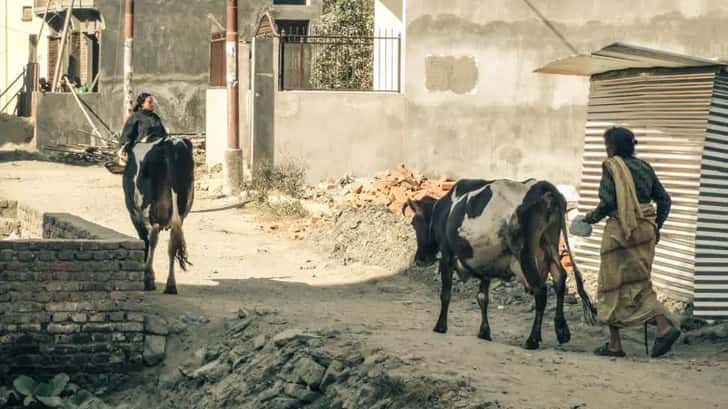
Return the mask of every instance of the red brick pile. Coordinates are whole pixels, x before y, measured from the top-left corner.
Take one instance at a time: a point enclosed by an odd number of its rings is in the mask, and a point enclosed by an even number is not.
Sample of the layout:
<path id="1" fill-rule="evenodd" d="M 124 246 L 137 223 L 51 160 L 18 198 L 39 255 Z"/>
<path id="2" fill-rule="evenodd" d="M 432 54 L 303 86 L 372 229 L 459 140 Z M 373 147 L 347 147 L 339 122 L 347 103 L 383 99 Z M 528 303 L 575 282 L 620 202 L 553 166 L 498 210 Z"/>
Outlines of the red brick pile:
<path id="1" fill-rule="evenodd" d="M 349 204 L 356 207 L 362 207 L 370 205 L 383 205 L 395 212 L 400 212 L 407 199 L 413 199 L 417 200 L 427 196 L 438 198 L 442 197 L 451 189 L 455 182 L 452 178 L 444 177 L 437 180 L 429 179 L 416 173 L 404 165 L 400 165 L 396 169 L 383 171 L 377 174 L 369 184 L 355 183 L 350 186 L 350 192 L 347 198 Z"/>

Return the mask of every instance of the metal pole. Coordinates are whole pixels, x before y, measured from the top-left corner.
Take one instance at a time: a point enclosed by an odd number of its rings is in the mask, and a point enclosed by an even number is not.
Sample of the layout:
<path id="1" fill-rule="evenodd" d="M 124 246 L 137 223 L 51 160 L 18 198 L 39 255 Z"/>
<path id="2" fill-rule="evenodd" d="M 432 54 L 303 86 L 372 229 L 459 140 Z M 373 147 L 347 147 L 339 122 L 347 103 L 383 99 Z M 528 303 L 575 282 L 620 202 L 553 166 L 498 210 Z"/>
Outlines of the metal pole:
<path id="1" fill-rule="evenodd" d="M 239 98 L 238 63 L 237 59 L 238 49 L 238 0 L 227 0 L 226 45 L 227 73 L 228 114 L 228 149 L 239 149 L 238 130 L 238 119 L 239 113 L 238 108 Z"/>
<path id="2" fill-rule="evenodd" d="M 68 35 L 68 28 L 70 23 L 72 12 L 74 6 L 75 0 L 71 0 L 71 2 L 66 12 L 66 16 L 60 46 L 57 52 L 57 59 L 55 67 L 54 72 L 53 82 L 51 91 L 56 92 L 58 83 L 60 79 L 60 69 L 65 53 L 65 48 L 66 42 Z"/>
<path id="3" fill-rule="evenodd" d="M 242 153 L 239 142 L 239 91 L 238 68 L 238 0 L 227 0 L 226 17 L 226 71 L 228 106 L 227 125 L 227 146 L 223 168 L 224 178 L 224 193 L 228 195 L 240 195 L 242 184 Z"/>
<path id="4" fill-rule="evenodd" d="M 133 98 L 131 85 L 132 85 L 133 70 L 132 59 L 133 55 L 134 19 L 134 0 L 125 0 L 125 21 L 124 28 L 125 32 L 124 49 L 124 62 L 123 85 L 123 121 L 125 121 L 131 111 Z"/>

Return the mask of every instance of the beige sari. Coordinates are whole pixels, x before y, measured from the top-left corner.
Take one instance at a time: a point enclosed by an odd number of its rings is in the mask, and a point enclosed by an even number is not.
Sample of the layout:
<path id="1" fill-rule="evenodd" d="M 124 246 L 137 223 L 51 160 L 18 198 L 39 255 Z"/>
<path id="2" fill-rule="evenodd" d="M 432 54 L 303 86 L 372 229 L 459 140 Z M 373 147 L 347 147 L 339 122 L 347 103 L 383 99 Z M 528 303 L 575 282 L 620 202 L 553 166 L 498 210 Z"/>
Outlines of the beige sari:
<path id="1" fill-rule="evenodd" d="M 651 267 L 655 255 L 656 237 L 655 208 L 650 204 L 640 204 L 637 197 L 631 173 L 622 159 L 616 156 L 606 160 L 606 165 L 612 176 L 615 184 L 617 207 L 617 217 L 607 221 L 601 245 L 601 261 L 598 282 L 598 319 L 601 323 L 617 327 L 625 327 L 641 324 L 655 316 L 658 303 L 651 281 Z"/>

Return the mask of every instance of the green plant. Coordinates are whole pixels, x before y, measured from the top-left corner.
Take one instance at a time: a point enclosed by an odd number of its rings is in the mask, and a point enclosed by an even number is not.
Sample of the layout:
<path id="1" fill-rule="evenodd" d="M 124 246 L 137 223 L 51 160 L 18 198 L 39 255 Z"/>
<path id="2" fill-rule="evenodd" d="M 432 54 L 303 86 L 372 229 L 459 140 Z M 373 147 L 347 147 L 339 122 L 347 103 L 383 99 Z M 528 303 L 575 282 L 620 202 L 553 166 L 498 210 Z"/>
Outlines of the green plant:
<path id="1" fill-rule="evenodd" d="M 331 89 L 370 89 L 373 84 L 373 56 L 374 46 L 372 42 L 361 39 L 361 37 L 372 37 L 374 29 L 374 0 L 325 0 L 323 4 L 323 14 L 319 23 L 312 28 L 315 35 L 324 36 L 353 37 L 345 40 L 340 39 L 329 45 L 324 45 L 316 55 L 312 69 L 311 78 L 312 85 L 316 88 Z"/>
<path id="2" fill-rule="evenodd" d="M 268 205 L 271 213 L 277 218 L 302 218 L 307 217 L 309 213 L 298 199 L 291 201 L 286 201 L 278 203 L 273 203 Z"/>
<path id="3" fill-rule="evenodd" d="M 22 375 L 15 379 L 13 383 L 16 392 L 15 396 L 22 397 L 24 406 L 29 407 L 32 405 L 36 407 L 40 405 L 47 408 L 60 408 L 73 409 L 81 407 L 84 404 L 97 398 L 87 390 L 81 389 L 73 383 L 69 383 L 69 378 L 67 374 L 62 373 L 57 375 L 48 383 L 37 382 L 30 377 Z"/>
<path id="4" fill-rule="evenodd" d="M 255 167 L 253 174 L 253 180 L 247 189 L 255 192 L 255 198 L 258 202 L 263 203 L 267 202 L 271 191 L 278 191 L 286 194 L 294 198 L 300 198 L 304 191 L 306 171 L 304 167 L 291 160 L 277 166 L 267 161 Z"/>

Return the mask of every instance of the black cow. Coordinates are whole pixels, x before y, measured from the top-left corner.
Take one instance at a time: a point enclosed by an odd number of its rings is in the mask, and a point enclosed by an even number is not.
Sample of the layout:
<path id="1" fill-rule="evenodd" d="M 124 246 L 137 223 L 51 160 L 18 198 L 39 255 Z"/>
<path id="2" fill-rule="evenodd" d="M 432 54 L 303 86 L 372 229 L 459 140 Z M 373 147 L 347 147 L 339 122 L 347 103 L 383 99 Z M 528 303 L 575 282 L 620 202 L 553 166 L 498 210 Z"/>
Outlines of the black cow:
<path id="1" fill-rule="evenodd" d="M 144 280 L 146 290 L 155 290 L 153 260 L 160 230 L 171 229 L 168 252 L 169 258 L 169 273 L 164 294 L 177 294 L 174 272 L 175 257 L 185 272 L 189 263 L 182 225 L 193 204 L 194 194 L 194 164 L 192 144 L 189 140 L 168 138 L 150 142 L 137 143 L 128 151 L 128 159 L 123 176 L 123 185 L 126 205 L 133 224 L 141 240 L 145 241 L 145 255 L 146 263 Z"/>
<path id="2" fill-rule="evenodd" d="M 520 182 L 505 179 L 489 181 L 464 179 L 457 182 L 445 196 L 438 200 L 428 196 L 418 201 L 408 201 L 403 208 L 410 207 L 415 211 L 412 222 L 417 238 L 416 264 L 421 266 L 434 264 L 438 252 L 440 253 L 439 266 L 442 281 L 440 314 L 434 332 L 447 333 L 447 314 L 450 301 L 453 269 L 465 282 L 471 275 L 482 279 L 477 300 L 483 317 L 478 337 L 491 341 L 487 312 L 489 284 L 492 278 L 510 279 L 515 275 L 535 298 L 536 312 L 531 332 L 525 344 L 526 349 L 537 349 L 541 341 L 541 324 L 547 300 L 547 277 L 551 273 L 557 298 L 555 328 L 559 344 L 570 341 L 570 333 L 563 311 L 563 304 L 566 288 L 566 272 L 559 259 L 559 237 L 563 233 L 568 252 L 571 256 L 565 224 L 566 201 L 557 188 L 548 182 L 531 180 Z M 581 274 L 574 263 L 574 271 L 578 292 L 582 300 L 585 319 L 594 324 L 595 310 L 584 288 Z"/>

